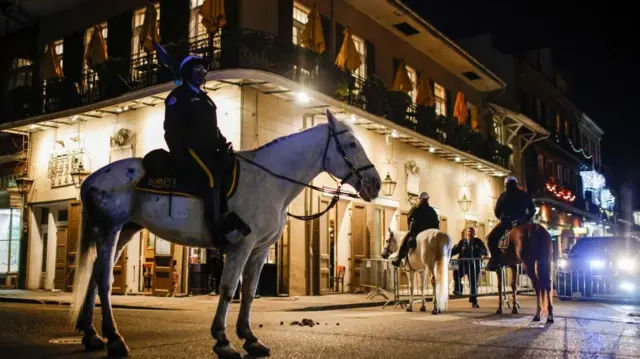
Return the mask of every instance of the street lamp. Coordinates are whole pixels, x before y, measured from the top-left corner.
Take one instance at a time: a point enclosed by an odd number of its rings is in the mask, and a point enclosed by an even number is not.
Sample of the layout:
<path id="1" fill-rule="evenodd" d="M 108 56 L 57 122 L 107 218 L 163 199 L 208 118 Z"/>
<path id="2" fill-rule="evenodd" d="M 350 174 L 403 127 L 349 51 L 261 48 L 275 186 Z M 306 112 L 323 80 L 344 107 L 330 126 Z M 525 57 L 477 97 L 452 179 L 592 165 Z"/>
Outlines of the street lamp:
<path id="1" fill-rule="evenodd" d="M 385 196 L 392 196 L 395 190 L 397 183 L 396 181 L 393 181 L 388 171 L 385 178 L 382 182 L 382 191 Z"/>
<path id="2" fill-rule="evenodd" d="M 466 192 L 459 201 L 458 199 L 458 203 L 460 207 L 462 212 L 466 212 L 465 213 L 469 211 L 471 204 L 471 200 L 467 198 Z"/>
<path id="3" fill-rule="evenodd" d="M 31 190 L 33 185 L 34 180 L 30 178 L 26 177 L 22 176 L 24 177 L 19 177 L 15 179 L 16 186 L 19 192 L 20 193 L 24 195 L 28 194 Z"/>

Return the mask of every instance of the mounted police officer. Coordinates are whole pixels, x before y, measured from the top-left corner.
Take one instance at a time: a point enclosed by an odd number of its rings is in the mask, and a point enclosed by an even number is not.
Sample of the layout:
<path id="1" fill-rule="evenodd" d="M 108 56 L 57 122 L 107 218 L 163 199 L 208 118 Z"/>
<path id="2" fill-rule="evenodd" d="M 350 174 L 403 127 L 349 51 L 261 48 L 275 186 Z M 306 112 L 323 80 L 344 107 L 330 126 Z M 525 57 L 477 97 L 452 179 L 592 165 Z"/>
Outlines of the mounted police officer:
<path id="1" fill-rule="evenodd" d="M 201 87 L 204 83 L 207 72 L 204 60 L 196 56 L 187 56 L 180 64 L 181 85 L 174 89 L 165 100 L 166 107 L 164 126 L 165 133 L 164 137 L 172 156 L 180 171 L 184 171 L 201 174 L 207 186 L 212 192 L 204 198 L 205 210 L 204 208 L 205 221 L 215 242 L 234 230 L 238 230 L 245 235 L 251 230 L 246 225 L 234 212 L 227 212 L 227 201 L 226 194 L 222 193 L 222 172 L 229 169 L 233 164 L 233 150 L 232 145 L 222 134 L 217 126 L 216 105 Z M 224 245 L 225 241 L 221 241 L 219 245 Z"/>
<path id="2" fill-rule="evenodd" d="M 428 204 L 429 196 L 426 192 L 422 192 L 419 197 L 419 203 L 409 211 L 407 222 L 408 220 L 409 231 L 403 239 L 398 252 L 398 256 L 391 262 L 394 266 L 398 267 L 408 252 L 409 239 L 414 237 L 421 232 L 427 229 L 439 229 L 439 221 L 438 216 L 434 209 Z"/>
<path id="3" fill-rule="evenodd" d="M 490 271 L 496 271 L 500 265 L 500 252 L 498 246 L 500 240 L 504 234 L 516 224 L 530 222 L 533 218 L 535 214 L 535 206 L 530 195 L 518 187 L 518 181 L 516 177 L 512 176 L 508 176 L 505 180 L 506 191 L 502 193 L 497 202 L 494 211 L 495 215 L 500 221 L 496 227 L 491 232 L 488 237 L 489 247 L 491 257 L 486 269 Z"/>

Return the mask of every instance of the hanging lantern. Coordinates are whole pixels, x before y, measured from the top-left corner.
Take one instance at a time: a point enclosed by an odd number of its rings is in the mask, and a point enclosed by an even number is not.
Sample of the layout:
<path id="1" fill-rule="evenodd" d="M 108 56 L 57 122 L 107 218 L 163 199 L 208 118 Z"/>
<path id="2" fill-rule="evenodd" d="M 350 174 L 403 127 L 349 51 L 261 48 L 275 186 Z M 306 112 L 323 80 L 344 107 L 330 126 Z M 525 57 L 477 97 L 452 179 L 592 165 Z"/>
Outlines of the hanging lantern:
<path id="1" fill-rule="evenodd" d="M 396 181 L 393 181 L 388 171 L 385 178 L 382 182 L 382 189 L 383 195 L 388 196 L 392 196 L 395 190 L 397 183 Z"/>
<path id="2" fill-rule="evenodd" d="M 458 203 L 460 207 L 462 212 L 466 212 L 465 213 L 469 211 L 471 204 L 471 200 L 467 198 L 466 192 L 459 201 L 458 199 Z"/>

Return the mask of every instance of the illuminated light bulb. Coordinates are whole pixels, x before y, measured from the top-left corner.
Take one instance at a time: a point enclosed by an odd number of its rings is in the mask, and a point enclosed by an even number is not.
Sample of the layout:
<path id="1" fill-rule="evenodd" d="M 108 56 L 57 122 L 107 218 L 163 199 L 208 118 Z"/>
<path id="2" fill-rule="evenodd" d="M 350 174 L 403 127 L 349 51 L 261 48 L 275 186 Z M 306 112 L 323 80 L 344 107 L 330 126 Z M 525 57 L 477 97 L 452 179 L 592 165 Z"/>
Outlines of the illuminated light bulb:
<path id="1" fill-rule="evenodd" d="M 301 103 L 307 103 L 310 101 L 310 97 L 309 96 L 306 92 L 302 91 L 296 94 L 297 101 Z"/>

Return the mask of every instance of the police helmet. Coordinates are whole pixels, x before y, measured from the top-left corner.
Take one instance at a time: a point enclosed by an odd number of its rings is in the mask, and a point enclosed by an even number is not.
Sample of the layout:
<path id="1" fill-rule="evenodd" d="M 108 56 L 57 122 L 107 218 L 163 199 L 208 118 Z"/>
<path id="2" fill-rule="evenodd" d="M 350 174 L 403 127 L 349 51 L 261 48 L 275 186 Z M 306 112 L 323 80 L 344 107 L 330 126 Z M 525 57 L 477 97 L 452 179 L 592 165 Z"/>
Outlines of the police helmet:
<path id="1" fill-rule="evenodd" d="M 429 200 L 429 196 L 427 192 L 423 192 L 419 195 L 419 199 L 422 200 Z"/>
<path id="2" fill-rule="evenodd" d="M 509 176 L 505 178 L 504 182 L 505 186 L 512 184 L 517 186 L 518 184 L 518 179 L 514 176 Z"/>
<path id="3" fill-rule="evenodd" d="M 191 82 L 192 78 L 192 71 L 193 67 L 199 64 L 205 66 L 206 66 L 206 62 L 200 57 L 193 55 L 189 55 L 181 62 L 180 67 L 180 74 L 183 82 Z"/>

